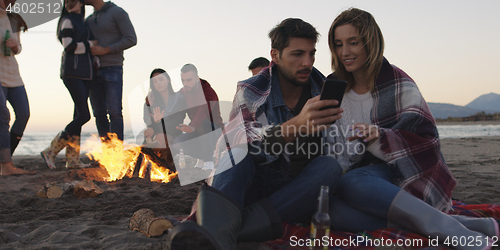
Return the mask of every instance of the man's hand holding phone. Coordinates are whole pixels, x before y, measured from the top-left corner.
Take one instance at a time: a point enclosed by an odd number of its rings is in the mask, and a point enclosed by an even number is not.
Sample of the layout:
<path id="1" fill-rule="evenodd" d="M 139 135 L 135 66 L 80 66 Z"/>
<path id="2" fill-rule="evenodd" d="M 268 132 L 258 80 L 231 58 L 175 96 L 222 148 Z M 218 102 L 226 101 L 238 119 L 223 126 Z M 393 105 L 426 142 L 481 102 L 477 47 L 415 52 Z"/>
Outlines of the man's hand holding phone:
<path id="1" fill-rule="evenodd" d="M 343 109 L 339 107 L 337 108 L 324 108 L 326 107 L 338 105 L 338 100 L 320 100 L 320 96 L 317 96 L 308 100 L 298 115 L 281 125 L 285 141 L 289 142 L 294 140 L 298 135 L 315 134 L 326 129 L 327 128 L 342 116 Z"/>

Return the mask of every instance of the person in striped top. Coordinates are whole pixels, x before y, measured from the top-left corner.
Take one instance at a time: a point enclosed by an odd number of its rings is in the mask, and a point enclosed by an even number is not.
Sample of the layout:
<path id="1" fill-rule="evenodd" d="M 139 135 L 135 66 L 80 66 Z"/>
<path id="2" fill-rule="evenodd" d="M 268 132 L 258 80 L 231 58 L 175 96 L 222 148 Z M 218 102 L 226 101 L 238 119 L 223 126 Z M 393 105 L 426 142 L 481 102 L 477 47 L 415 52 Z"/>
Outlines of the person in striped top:
<path id="1" fill-rule="evenodd" d="M 55 168 L 54 160 L 57 154 L 64 148 L 66 148 L 66 168 L 80 168 L 86 166 L 79 161 L 81 127 L 90 120 L 90 114 L 87 100 L 88 98 L 88 87 L 89 81 L 93 79 L 94 72 L 93 67 L 93 59 L 89 49 L 97 44 L 97 41 L 92 41 L 90 32 L 84 21 L 85 9 L 85 5 L 83 0 L 65 0 L 63 10 L 59 21 L 57 30 L 58 38 L 64 48 L 62 56 L 62 60 L 60 76 L 69 92 L 74 102 L 74 113 L 73 120 L 66 127 L 66 128 L 55 137 L 48 148 L 41 152 L 42 157 L 49 168 Z"/>

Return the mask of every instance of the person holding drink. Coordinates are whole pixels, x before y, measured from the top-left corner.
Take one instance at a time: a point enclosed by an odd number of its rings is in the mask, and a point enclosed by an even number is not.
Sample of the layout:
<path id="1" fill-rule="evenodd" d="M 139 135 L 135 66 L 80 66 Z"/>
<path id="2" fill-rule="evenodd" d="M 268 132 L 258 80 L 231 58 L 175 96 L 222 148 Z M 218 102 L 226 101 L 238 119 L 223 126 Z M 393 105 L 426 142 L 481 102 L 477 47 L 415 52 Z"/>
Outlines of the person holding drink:
<path id="1" fill-rule="evenodd" d="M 473 237 L 481 240 L 472 247 L 456 246 L 456 249 L 489 249 L 488 237 L 498 236 L 498 223 L 492 218 L 470 218 L 462 216 L 451 216 L 441 212 L 451 210 L 451 193 L 456 183 L 441 154 L 439 137 L 435 122 L 428 106 L 415 83 L 404 71 L 393 65 L 383 56 L 384 42 L 380 29 L 370 13 L 356 8 L 351 8 L 341 13 L 332 23 L 328 36 L 328 41 L 332 57 L 332 68 L 334 72 L 330 77 L 348 81 L 348 89 L 342 101 L 343 115 L 334 125 L 351 132 L 347 137 L 341 133 L 327 138 L 328 144 L 355 142 L 366 150 L 359 154 L 348 154 L 339 151 L 334 147 L 329 147 L 329 153 L 339 161 L 346 172 L 341 178 L 336 195 L 331 199 L 329 211 L 332 227 L 337 230 L 356 232 L 391 227 L 407 229 L 427 236 L 444 240 L 448 237 Z"/>

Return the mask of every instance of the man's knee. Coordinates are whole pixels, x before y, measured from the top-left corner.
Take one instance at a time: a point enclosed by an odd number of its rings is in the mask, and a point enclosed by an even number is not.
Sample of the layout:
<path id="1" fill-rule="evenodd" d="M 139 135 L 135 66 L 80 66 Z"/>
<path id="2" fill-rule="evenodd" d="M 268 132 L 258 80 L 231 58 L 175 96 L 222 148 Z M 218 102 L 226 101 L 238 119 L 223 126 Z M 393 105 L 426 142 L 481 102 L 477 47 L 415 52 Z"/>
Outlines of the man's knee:
<path id="1" fill-rule="evenodd" d="M 316 158 L 310 163 L 314 166 L 317 175 L 319 179 L 330 180 L 338 182 L 342 174 L 343 170 L 338 161 L 331 157 L 327 156 L 320 156 Z"/>
<path id="2" fill-rule="evenodd" d="M 343 175 L 340 181 L 340 188 L 345 190 L 356 189 L 357 185 L 359 185 L 365 177 L 372 176 L 374 176 L 372 174 L 365 170 L 361 168 L 359 168 L 347 172 L 347 173 Z"/>

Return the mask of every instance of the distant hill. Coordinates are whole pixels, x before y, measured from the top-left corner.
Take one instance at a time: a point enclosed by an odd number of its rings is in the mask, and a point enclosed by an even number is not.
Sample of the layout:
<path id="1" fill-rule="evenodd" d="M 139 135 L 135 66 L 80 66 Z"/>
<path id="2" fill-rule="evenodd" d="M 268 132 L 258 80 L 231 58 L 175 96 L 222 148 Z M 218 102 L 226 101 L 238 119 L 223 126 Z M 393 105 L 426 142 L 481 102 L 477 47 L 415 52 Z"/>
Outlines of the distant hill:
<path id="1" fill-rule="evenodd" d="M 496 112 L 500 112 L 500 95 L 495 93 L 491 93 L 482 95 L 477 98 L 470 103 L 465 106 L 460 106 L 451 104 L 439 103 L 428 103 L 429 106 L 434 117 L 438 119 L 445 119 L 451 117 L 467 117 L 476 114 L 480 112 L 484 112 L 487 114 L 492 114 Z"/>
<path id="2" fill-rule="evenodd" d="M 449 117 L 465 117 L 476 114 L 477 113 L 482 111 L 480 110 L 479 110 L 467 107 L 450 104 L 438 103 L 428 103 L 429 106 L 434 117 L 434 118 L 439 119 L 445 119 Z"/>
<path id="3" fill-rule="evenodd" d="M 465 107 L 474 109 L 482 111 L 484 110 L 486 113 L 486 110 L 494 111 L 499 112 L 500 110 L 500 95 L 495 93 L 488 93 L 490 94 L 485 94 L 480 96 L 465 106 Z"/>

